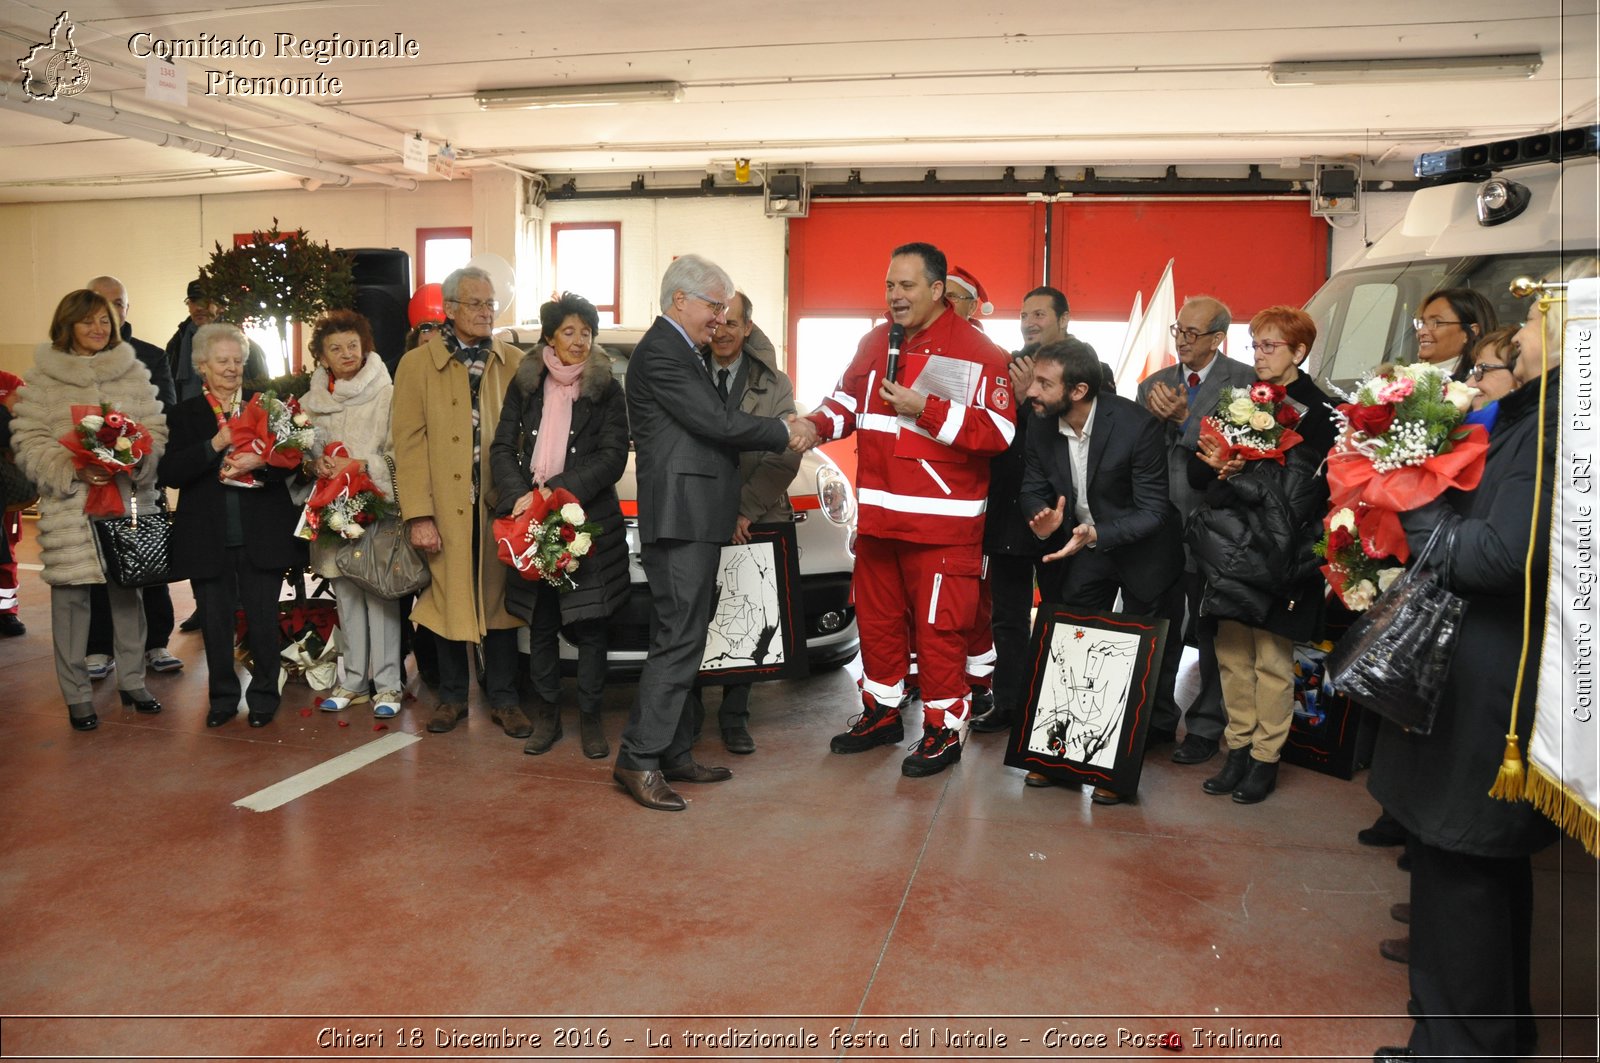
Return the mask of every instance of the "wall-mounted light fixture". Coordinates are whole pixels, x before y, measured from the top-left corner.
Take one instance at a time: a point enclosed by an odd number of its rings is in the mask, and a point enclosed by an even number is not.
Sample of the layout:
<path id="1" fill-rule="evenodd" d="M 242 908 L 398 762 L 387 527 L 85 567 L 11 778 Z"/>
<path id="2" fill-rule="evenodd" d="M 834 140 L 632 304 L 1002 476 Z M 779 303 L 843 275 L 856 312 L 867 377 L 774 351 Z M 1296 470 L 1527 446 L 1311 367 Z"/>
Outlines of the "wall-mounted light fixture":
<path id="1" fill-rule="evenodd" d="M 1530 79 L 1542 66 L 1542 54 L 1534 52 L 1490 55 L 1273 62 L 1268 67 L 1269 78 L 1273 84 L 1283 86 L 1388 83 L 1473 80 L 1489 78 Z"/>
<path id="2" fill-rule="evenodd" d="M 483 110 L 602 106 L 642 102 L 677 102 L 682 99 L 683 86 L 675 80 L 624 83 L 566 84 L 536 87 L 480 90 L 475 93 L 476 102 Z"/>

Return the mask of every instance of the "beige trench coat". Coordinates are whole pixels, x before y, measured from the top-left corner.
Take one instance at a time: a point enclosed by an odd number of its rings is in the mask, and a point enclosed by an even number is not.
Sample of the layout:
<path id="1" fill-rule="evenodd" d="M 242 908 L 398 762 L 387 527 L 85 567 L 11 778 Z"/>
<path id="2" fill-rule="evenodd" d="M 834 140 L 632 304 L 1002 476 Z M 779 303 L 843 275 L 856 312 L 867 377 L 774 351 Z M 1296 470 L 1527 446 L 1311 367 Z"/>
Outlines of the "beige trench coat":
<path id="1" fill-rule="evenodd" d="M 447 350 L 443 338 L 436 333 L 429 342 L 405 355 L 397 368 L 393 396 L 392 425 L 398 496 L 404 518 L 433 517 L 444 545 L 438 554 L 427 556 L 433 580 L 412 609 L 411 619 L 447 640 L 477 642 L 491 629 L 519 628 L 523 623 L 504 609 L 506 566 L 498 560 L 492 533 L 493 493 L 490 450 L 504 398 L 523 354 L 515 347 L 496 341 L 480 385 L 480 497 L 475 505 L 471 497 L 472 411 L 467 368 Z M 470 548 L 475 520 L 480 527 L 480 577 L 475 584 Z"/>

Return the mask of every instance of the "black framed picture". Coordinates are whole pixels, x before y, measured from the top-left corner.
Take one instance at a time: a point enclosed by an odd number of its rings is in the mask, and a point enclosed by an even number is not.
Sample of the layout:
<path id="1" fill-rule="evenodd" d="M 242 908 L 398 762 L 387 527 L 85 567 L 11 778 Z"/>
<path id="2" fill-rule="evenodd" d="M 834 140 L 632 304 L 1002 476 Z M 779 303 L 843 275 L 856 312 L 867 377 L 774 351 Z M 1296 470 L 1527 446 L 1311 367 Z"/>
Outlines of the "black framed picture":
<path id="1" fill-rule="evenodd" d="M 1046 604 L 1039 607 L 1030 644 L 1028 697 L 1020 719 L 1014 722 L 1004 761 L 1008 765 L 1042 773 L 1058 780 L 1102 787 L 1126 796 L 1137 790 L 1167 627 L 1167 620 Z"/>
<path id="2" fill-rule="evenodd" d="M 709 685 L 806 677 L 809 673 L 804 644 L 804 614 L 799 595 L 798 546 L 793 523 L 753 524 L 749 543 L 725 545 L 722 549 L 700 680 Z"/>

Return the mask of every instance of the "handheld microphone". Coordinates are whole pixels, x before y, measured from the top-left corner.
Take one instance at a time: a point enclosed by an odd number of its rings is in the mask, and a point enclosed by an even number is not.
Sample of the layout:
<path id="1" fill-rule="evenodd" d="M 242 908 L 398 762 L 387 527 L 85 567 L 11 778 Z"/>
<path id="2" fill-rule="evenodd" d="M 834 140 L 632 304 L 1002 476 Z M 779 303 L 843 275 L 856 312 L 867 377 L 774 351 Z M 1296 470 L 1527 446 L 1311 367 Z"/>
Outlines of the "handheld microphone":
<path id="1" fill-rule="evenodd" d="M 902 325 L 895 323 L 890 326 L 888 341 L 888 353 L 886 371 L 886 379 L 898 382 L 897 377 L 900 352 L 905 338 L 905 331 Z"/>

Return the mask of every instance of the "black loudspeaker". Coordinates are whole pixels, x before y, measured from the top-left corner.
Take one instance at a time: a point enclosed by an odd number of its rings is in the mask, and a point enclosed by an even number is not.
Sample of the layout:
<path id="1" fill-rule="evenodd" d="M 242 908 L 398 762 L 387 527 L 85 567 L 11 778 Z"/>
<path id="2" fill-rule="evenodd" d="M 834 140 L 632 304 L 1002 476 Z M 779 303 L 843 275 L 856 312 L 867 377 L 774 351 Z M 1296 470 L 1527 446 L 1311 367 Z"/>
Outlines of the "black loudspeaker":
<path id="1" fill-rule="evenodd" d="M 369 320 L 376 349 L 393 375 L 403 354 L 405 339 L 410 327 L 408 311 L 411 294 L 411 269 L 408 253 L 399 249 L 357 248 L 339 250 L 354 256 L 353 277 L 356 288 L 356 310 Z"/>

